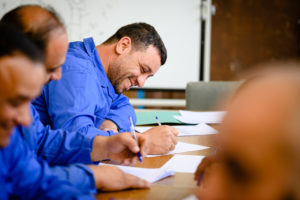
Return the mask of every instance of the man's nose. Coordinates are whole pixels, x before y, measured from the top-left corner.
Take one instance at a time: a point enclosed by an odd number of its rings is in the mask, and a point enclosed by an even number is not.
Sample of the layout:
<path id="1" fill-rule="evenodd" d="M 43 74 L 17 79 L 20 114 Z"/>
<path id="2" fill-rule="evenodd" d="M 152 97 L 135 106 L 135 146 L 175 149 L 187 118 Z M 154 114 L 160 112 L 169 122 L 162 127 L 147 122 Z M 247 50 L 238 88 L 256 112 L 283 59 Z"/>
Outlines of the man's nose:
<path id="1" fill-rule="evenodd" d="M 140 75 L 137 79 L 138 87 L 143 87 L 146 81 L 147 77 L 147 75 Z"/>

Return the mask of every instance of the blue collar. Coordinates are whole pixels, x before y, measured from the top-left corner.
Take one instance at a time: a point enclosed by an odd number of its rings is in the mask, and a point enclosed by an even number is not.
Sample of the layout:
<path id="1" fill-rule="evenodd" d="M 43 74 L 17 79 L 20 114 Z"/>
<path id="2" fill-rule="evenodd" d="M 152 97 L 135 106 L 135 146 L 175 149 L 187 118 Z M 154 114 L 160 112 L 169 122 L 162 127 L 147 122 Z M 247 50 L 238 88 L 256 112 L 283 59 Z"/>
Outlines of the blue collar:
<path id="1" fill-rule="evenodd" d="M 109 95 L 113 98 L 116 94 L 117 95 L 110 81 L 107 76 L 101 61 L 95 45 L 93 38 L 89 37 L 91 38 L 87 38 L 83 39 L 84 46 L 88 55 L 91 57 L 94 64 L 94 66 L 96 66 L 98 70 L 95 70 L 97 74 L 97 77 L 102 77 L 98 79 L 102 87 L 107 87 Z M 106 78 L 103 78 L 104 77 Z"/>

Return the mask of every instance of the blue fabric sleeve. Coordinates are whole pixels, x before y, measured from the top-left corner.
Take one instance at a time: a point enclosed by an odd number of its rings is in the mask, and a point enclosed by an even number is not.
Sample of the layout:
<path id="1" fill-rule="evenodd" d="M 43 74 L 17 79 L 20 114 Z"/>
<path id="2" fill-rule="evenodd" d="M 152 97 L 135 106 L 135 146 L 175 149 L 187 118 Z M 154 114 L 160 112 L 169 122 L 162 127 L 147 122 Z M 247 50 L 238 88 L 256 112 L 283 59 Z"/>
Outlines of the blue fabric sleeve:
<path id="1" fill-rule="evenodd" d="M 76 61 L 69 62 L 63 66 L 64 68 L 62 80 L 56 81 L 51 81 L 48 85 L 44 87 L 43 91 L 48 110 L 48 114 L 52 123 L 53 129 L 61 128 L 72 132 L 75 131 L 79 131 L 88 134 L 94 134 L 106 136 L 113 135 L 113 132 L 105 131 L 99 129 L 100 124 L 105 120 L 96 116 L 101 116 L 102 113 L 95 114 L 96 110 L 100 110 L 104 113 L 108 112 L 107 108 L 105 103 L 100 102 L 106 99 L 100 98 L 102 93 L 97 92 L 102 90 L 97 83 L 96 73 L 92 69 L 88 68 L 91 64 L 84 60 L 80 62 L 80 59 L 77 59 L 78 62 L 74 63 Z M 72 68 L 74 64 L 77 68 Z M 68 69 L 70 65 L 72 69 Z"/>
<path id="2" fill-rule="evenodd" d="M 54 165 L 65 165 L 77 162 L 89 164 L 93 163 L 91 159 L 90 154 L 92 150 L 93 141 L 96 134 L 91 134 L 87 135 L 80 132 L 69 132 L 59 129 L 55 130 L 51 130 L 49 126 L 44 126 L 40 121 L 38 112 L 31 105 L 31 109 L 33 117 L 33 122 L 31 126 L 27 128 L 23 128 L 23 132 L 24 132 L 28 132 L 27 135 L 32 135 L 36 132 L 36 140 L 34 141 L 29 137 L 27 140 L 33 143 L 32 146 L 37 145 L 36 151 L 39 157 L 41 157 L 45 160 L 47 160 L 49 164 Z M 26 140 L 26 134 L 24 134 Z"/>
<path id="3" fill-rule="evenodd" d="M 64 180 L 68 180 L 74 186 L 79 190 L 84 193 L 91 193 L 96 194 L 97 192 L 95 184 L 94 176 L 92 171 L 88 166 L 81 164 L 73 164 L 65 167 L 63 166 L 54 166 L 50 167 L 51 173 L 57 175 L 60 179 Z"/>
<path id="4" fill-rule="evenodd" d="M 53 173 L 51 169 L 46 162 L 43 161 L 36 158 L 32 151 L 29 150 L 27 146 L 17 133 L 12 136 L 10 146 L 0 150 L 1 170 L 0 174 L 2 183 L 1 190 L 2 190 L 0 195 L 1 199 L 94 199 L 90 193 L 84 193 L 80 191 L 73 185 L 69 181 L 62 179 Z"/>
<path id="5" fill-rule="evenodd" d="M 129 115 L 130 116 L 131 116 L 135 125 L 136 121 L 136 115 L 134 109 L 130 103 L 128 97 L 122 94 L 121 94 L 117 96 L 117 97 L 113 102 L 110 108 L 110 110 L 106 118 L 112 121 L 118 126 L 119 132 L 126 132 L 130 131 Z"/>

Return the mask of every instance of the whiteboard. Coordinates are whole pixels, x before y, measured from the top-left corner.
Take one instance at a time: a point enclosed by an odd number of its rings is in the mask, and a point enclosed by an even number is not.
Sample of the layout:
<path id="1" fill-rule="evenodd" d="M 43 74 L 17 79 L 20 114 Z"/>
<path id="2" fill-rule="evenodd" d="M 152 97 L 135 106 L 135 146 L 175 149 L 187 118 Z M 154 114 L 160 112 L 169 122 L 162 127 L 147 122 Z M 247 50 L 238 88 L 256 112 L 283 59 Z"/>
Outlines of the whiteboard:
<path id="1" fill-rule="evenodd" d="M 80 41 L 84 38 L 89 37 L 93 37 L 96 45 L 100 44 L 113 34 L 122 26 L 136 22 L 145 22 L 154 26 L 164 42 L 168 52 L 168 57 L 166 62 L 154 77 L 150 77 L 143 88 L 164 89 L 185 89 L 187 82 L 199 80 L 200 70 L 200 49 L 201 27 L 201 19 L 200 10 L 201 0 L 0 0 L 0 17 L 8 11 L 22 4 L 39 4 L 45 6 L 50 5 L 60 14 L 66 26 L 69 36 L 69 41 Z"/>

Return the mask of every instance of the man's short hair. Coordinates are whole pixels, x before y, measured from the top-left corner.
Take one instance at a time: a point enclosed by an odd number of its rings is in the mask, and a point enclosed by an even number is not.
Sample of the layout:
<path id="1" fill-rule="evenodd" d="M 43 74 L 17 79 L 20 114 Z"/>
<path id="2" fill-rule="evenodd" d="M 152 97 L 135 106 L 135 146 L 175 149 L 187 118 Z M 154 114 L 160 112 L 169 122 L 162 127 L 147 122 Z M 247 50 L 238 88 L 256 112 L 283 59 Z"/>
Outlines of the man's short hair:
<path id="1" fill-rule="evenodd" d="M 44 56 L 32 41 L 22 32 L 14 26 L 13 25 L 0 22 L 0 57 L 8 56 L 12 56 L 16 54 L 21 54 L 25 56 L 31 60 L 36 62 L 43 63 L 44 61 Z"/>
<path id="2" fill-rule="evenodd" d="M 158 49 L 161 57 L 161 65 L 162 65 L 166 62 L 167 56 L 167 51 L 163 42 L 160 36 L 157 32 L 154 27 L 146 23 L 135 23 L 124 26 L 117 30 L 118 31 L 103 43 L 104 44 L 110 44 L 118 41 L 123 37 L 127 36 L 131 38 L 133 46 L 136 50 L 142 49 L 146 49 L 148 46 L 152 45 Z"/>
<path id="3" fill-rule="evenodd" d="M 60 29 L 65 30 L 63 23 L 58 14 L 52 7 L 42 7 L 38 5 L 23 5 L 18 7 L 8 12 L 2 17 L 1 22 L 8 23 L 12 24 L 18 28 L 23 32 L 36 44 L 39 49 L 45 54 L 48 41 L 49 41 L 50 35 L 53 30 Z M 28 7 L 32 7 L 39 8 L 44 11 L 45 11 L 46 15 L 41 17 L 37 20 L 27 21 L 23 19 L 24 15 L 23 11 Z"/>

